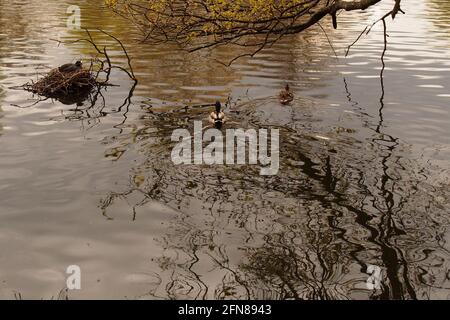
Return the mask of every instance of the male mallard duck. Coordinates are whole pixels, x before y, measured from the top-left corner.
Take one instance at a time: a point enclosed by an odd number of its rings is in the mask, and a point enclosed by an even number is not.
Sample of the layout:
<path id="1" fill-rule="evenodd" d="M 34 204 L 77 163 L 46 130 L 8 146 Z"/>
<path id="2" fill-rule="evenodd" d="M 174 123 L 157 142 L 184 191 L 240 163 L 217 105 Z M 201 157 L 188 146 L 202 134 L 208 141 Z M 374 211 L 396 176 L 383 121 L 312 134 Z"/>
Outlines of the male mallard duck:
<path id="1" fill-rule="evenodd" d="M 221 111 L 221 103 L 218 101 L 216 101 L 215 106 L 215 111 L 211 112 L 209 116 L 209 122 L 211 122 L 214 126 L 216 128 L 221 128 L 225 121 L 225 115 L 223 111 Z"/>
<path id="2" fill-rule="evenodd" d="M 71 72 L 78 71 L 82 69 L 82 62 L 77 60 L 75 64 L 71 63 L 65 64 L 63 65 L 58 68 L 59 71 L 65 73 Z"/>
<path id="3" fill-rule="evenodd" d="M 293 93 L 289 91 L 291 90 L 290 89 L 289 84 L 286 84 L 285 89 L 280 92 L 279 95 L 279 99 L 281 104 L 287 104 L 293 101 L 294 97 Z"/>

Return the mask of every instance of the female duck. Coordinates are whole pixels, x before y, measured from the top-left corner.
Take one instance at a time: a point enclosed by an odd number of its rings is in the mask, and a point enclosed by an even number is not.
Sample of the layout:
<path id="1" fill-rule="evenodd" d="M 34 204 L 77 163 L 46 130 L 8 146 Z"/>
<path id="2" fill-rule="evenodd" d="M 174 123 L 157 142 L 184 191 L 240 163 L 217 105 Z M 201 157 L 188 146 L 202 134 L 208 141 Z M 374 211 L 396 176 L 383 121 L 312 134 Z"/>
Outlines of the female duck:
<path id="1" fill-rule="evenodd" d="M 279 97 L 280 103 L 285 105 L 293 101 L 294 97 L 293 93 L 290 90 L 289 84 L 286 84 L 285 89 L 283 90 L 279 93 Z"/>
<path id="2" fill-rule="evenodd" d="M 225 115 L 223 111 L 221 111 L 221 103 L 218 101 L 216 101 L 215 106 L 215 111 L 211 112 L 209 118 L 209 122 L 213 124 L 215 128 L 216 128 L 220 129 L 224 123 L 226 119 L 225 120 Z"/>
<path id="3" fill-rule="evenodd" d="M 61 72 L 66 73 L 78 71 L 82 69 L 82 62 L 77 60 L 75 64 L 71 63 L 65 64 L 59 67 L 58 70 Z"/>

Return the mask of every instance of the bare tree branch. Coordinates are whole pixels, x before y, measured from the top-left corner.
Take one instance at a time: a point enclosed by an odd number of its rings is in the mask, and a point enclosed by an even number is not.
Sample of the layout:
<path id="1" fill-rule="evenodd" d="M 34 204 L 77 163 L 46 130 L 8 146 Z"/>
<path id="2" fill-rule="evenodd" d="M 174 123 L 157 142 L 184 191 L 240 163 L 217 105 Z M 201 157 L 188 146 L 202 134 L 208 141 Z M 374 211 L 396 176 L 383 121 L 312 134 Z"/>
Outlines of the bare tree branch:
<path id="1" fill-rule="evenodd" d="M 299 33 L 317 24 L 329 14 L 332 19 L 333 28 L 338 28 L 338 12 L 364 10 L 383 1 L 390 1 L 394 3 L 393 9 L 387 13 L 383 19 L 391 14 L 394 19 L 398 12 L 403 12 L 400 6 L 401 0 L 286 0 L 280 1 L 272 0 L 263 3 L 253 0 L 224 1 L 220 0 L 154 0 L 148 3 L 144 3 L 137 0 L 107 0 L 114 12 L 131 21 L 143 32 L 143 41 L 152 44 L 168 43 L 175 44 L 181 49 L 191 52 L 227 45 L 237 46 L 248 50 L 225 65 L 229 65 L 238 58 L 244 56 L 253 56 L 265 48 L 271 46 L 286 35 Z"/>

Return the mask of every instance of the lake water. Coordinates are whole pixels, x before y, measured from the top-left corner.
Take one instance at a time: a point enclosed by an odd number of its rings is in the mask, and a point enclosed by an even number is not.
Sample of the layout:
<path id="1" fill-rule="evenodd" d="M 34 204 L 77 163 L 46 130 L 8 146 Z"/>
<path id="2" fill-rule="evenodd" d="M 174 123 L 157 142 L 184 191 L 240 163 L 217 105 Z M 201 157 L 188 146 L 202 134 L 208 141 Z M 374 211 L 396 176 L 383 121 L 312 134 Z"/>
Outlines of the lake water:
<path id="1" fill-rule="evenodd" d="M 323 23 L 337 56 L 319 26 L 300 35 L 289 37 L 252 59 L 242 58 L 228 68 L 213 60 L 227 61 L 239 53 L 234 47 L 188 55 L 166 45 L 154 46 L 138 43 L 138 35 L 128 23 L 102 7 L 102 1 L 0 0 L 0 298 L 58 298 L 67 294 L 69 298 L 192 299 L 378 299 L 450 299 L 450 3 L 446 0 L 409 0 L 402 5 L 407 14 L 387 21 L 389 35 L 383 82 L 379 81 L 383 46 L 381 23 L 354 46 L 346 58 L 344 52 L 366 26 L 384 14 L 394 1 L 386 1 L 366 12 L 340 13 L 338 30 L 332 30 L 329 20 Z M 124 73 L 113 72 L 111 82 L 121 86 L 108 88 L 104 95 L 105 101 L 76 106 L 48 100 L 33 105 L 33 95 L 14 88 L 63 63 L 89 59 L 94 51 L 85 43 L 58 45 L 53 39 L 68 41 L 86 36 L 82 30 L 68 30 L 65 26 L 68 5 L 80 5 L 82 28 L 102 28 L 125 41 L 139 82 L 130 101 L 126 101 L 132 84 Z M 225 101 L 230 96 L 233 126 L 244 128 L 280 128 L 280 170 L 277 176 L 259 176 L 259 166 L 175 166 L 170 159 L 172 130 L 192 127 L 193 121 L 205 119 L 211 108 L 189 108 L 180 112 L 180 106 Z M 65 292 L 68 265 L 79 265 L 82 272 L 82 289 Z M 108 46 L 114 62 L 125 66 L 125 57 L 111 39 L 94 32 L 95 40 Z M 372 265 L 381 269 L 381 290 L 367 290 L 367 268 Z M 297 97 L 290 106 L 280 106 L 275 95 L 288 82 Z"/>

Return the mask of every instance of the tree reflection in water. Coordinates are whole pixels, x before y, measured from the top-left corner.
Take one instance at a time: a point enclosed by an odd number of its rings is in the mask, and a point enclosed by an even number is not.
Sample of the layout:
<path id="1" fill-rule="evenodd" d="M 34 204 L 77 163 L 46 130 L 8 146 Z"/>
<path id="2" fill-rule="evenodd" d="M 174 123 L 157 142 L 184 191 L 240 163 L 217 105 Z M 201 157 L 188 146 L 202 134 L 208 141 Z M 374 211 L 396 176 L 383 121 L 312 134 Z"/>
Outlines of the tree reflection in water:
<path id="1" fill-rule="evenodd" d="M 352 121 L 363 122 L 355 125 L 372 133 L 360 139 L 355 131 L 342 128 L 325 131 L 311 101 L 298 99 L 293 107 L 282 109 L 283 116 L 274 119 L 273 114 L 278 107 L 272 99 L 252 101 L 243 106 L 238 119 L 243 128 L 274 126 L 280 127 L 280 173 L 275 177 L 261 177 L 257 166 L 174 166 L 170 159 L 172 129 L 188 127 L 203 114 L 197 110 L 157 111 L 151 108 L 130 131 L 121 133 L 111 139 L 113 146 L 105 153 L 110 157 L 119 157 L 132 146 L 145 155 L 145 162 L 133 168 L 127 190 L 112 192 L 101 201 L 102 213 L 111 220 L 108 210 L 117 198 L 125 198 L 131 205 L 132 219 L 139 219 L 138 209 L 151 201 L 163 202 L 180 212 L 159 241 L 165 253 L 153 262 L 157 264 L 158 284 L 144 296 L 148 297 L 200 299 L 309 299 L 384 298 L 405 299 L 447 297 L 450 286 L 448 274 L 450 258 L 446 240 L 449 222 L 447 214 L 449 192 L 443 183 L 433 182 L 440 171 L 411 157 L 406 144 L 393 136 L 383 133 L 382 116 L 377 121 L 364 115 L 348 93 L 349 101 L 355 111 Z M 368 264 L 380 266 L 383 271 L 382 290 L 368 291 L 366 285 Z M 324 141 L 316 133 L 330 138 Z"/>

